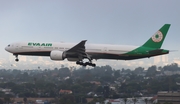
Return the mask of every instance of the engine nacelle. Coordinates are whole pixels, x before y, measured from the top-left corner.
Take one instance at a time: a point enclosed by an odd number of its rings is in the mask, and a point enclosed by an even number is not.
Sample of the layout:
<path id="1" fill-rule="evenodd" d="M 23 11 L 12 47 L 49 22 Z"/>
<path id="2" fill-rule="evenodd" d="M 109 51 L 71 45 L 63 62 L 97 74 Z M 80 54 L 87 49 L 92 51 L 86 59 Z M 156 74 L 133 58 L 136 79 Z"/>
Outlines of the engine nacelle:
<path id="1" fill-rule="evenodd" d="M 63 51 L 55 50 L 54 50 L 50 52 L 50 56 L 51 60 L 64 60 L 65 59 L 65 55 Z"/>

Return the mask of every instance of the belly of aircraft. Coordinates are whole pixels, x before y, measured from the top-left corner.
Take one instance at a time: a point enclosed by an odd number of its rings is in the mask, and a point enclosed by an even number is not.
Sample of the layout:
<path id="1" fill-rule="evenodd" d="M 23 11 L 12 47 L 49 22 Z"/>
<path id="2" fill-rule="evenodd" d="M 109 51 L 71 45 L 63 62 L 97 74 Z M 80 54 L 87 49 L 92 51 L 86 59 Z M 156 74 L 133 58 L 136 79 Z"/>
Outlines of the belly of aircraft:
<path id="1" fill-rule="evenodd" d="M 36 56 L 50 56 L 50 51 L 45 51 L 41 52 L 25 52 L 15 53 L 13 54 L 23 55 Z"/>
<path id="2" fill-rule="evenodd" d="M 151 54 L 143 55 L 133 55 L 119 54 L 115 54 L 101 53 L 88 53 L 89 56 L 93 59 L 108 59 L 123 60 L 130 60 L 144 58 L 148 58 L 154 56 L 160 55 L 161 54 L 157 54 L 151 55 L 153 54 L 149 55 Z M 16 53 L 14 54 L 22 55 L 37 56 L 50 56 L 50 51 L 45 51 L 41 52 L 26 52 Z"/>

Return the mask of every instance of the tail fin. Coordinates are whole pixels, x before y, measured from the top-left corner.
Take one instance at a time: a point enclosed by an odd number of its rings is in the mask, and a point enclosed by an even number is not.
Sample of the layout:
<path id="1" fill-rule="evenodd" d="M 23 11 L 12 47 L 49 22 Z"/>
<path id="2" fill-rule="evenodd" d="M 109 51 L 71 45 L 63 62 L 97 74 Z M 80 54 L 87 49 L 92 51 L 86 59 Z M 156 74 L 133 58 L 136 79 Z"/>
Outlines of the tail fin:
<path id="1" fill-rule="evenodd" d="M 161 48 L 163 42 L 169 29 L 170 25 L 171 24 L 166 24 L 160 28 L 146 43 L 141 46 L 145 46 L 143 47 L 157 48 L 157 49 Z"/>

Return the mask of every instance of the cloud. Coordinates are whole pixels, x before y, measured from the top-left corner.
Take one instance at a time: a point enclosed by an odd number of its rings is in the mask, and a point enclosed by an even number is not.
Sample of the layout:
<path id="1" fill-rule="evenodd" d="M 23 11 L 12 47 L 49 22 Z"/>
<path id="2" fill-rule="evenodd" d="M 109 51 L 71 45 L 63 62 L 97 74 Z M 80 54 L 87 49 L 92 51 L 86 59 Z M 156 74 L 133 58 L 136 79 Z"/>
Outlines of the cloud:
<path id="1" fill-rule="evenodd" d="M 157 64 L 161 62 L 161 56 L 158 56 L 154 57 L 154 64 Z"/>
<path id="2" fill-rule="evenodd" d="M 173 60 L 173 62 L 178 64 L 179 66 L 180 64 L 180 59 L 178 58 L 177 58 Z"/>
<path id="3" fill-rule="evenodd" d="M 149 64 L 145 64 L 145 61 L 143 61 L 148 59 L 140 59 L 138 60 L 131 60 L 127 61 L 123 60 L 99 60 L 95 63 L 99 66 L 110 65 L 112 68 L 117 69 L 125 68 L 134 69 L 137 67 L 141 66 L 144 67 L 148 67 L 153 64 L 147 65 Z M 151 63 L 151 59 L 147 61 L 149 62 L 148 63 Z"/>
<path id="4" fill-rule="evenodd" d="M 168 56 L 166 55 L 162 55 L 162 62 L 168 63 Z"/>
<path id="5" fill-rule="evenodd" d="M 22 61 L 26 62 L 27 60 L 27 56 L 19 56 L 19 57 L 21 60 Z"/>
<path id="6" fill-rule="evenodd" d="M 155 55 L 153 64 L 157 66 L 163 66 L 171 63 L 168 62 L 170 62 L 168 56 L 169 55 L 162 55 L 160 56 L 156 56 Z"/>
<path id="7" fill-rule="evenodd" d="M 0 59 L 0 65 L 2 65 L 2 61 Z"/>
<path id="8" fill-rule="evenodd" d="M 139 61 L 138 65 L 141 66 L 145 63 L 143 61 Z"/>

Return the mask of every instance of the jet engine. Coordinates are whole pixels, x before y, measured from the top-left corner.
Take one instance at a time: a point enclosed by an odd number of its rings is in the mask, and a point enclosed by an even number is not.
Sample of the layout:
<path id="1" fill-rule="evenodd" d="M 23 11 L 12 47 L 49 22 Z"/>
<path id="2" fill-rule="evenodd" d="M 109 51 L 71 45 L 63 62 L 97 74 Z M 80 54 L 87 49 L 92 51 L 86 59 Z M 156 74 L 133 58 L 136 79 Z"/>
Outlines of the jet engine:
<path id="1" fill-rule="evenodd" d="M 55 50 L 54 50 L 50 52 L 50 56 L 51 60 L 64 60 L 66 55 L 65 54 L 63 51 Z"/>

